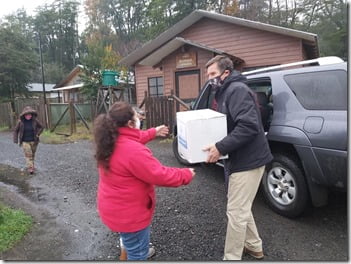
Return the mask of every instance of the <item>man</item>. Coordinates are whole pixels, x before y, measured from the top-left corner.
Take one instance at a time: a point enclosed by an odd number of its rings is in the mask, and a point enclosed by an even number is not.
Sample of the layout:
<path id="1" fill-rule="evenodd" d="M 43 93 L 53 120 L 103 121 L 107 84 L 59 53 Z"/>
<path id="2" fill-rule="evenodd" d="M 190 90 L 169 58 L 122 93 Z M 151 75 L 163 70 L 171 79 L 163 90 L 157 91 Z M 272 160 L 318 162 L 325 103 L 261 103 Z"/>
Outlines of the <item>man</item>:
<path id="1" fill-rule="evenodd" d="M 43 126 L 37 118 L 37 111 L 30 106 L 26 106 L 23 110 L 16 126 L 13 133 L 13 140 L 15 144 L 19 143 L 19 146 L 22 146 L 25 155 L 27 171 L 31 174 L 33 174 L 35 169 L 34 164 L 35 155 L 39 141 L 39 137 L 42 132 L 44 128 Z"/>
<path id="2" fill-rule="evenodd" d="M 224 260 L 241 260 L 243 251 L 258 259 L 262 259 L 264 256 L 262 248 L 262 241 L 258 233 L 251 210 L 252 204 L 257 192 L 266 164 L 272 160 L 272 156 L 264 132 L 261 120 L 259 109 L 256 103 L 254 92 L 243 82 L 246 78 L 233 69 L 233 62 L 227 57 L 219 55 L 209 60 L 206 65 L 208 77 L 215 92 L 214 101 L 212 105 L 217 111 L 227 115 L 227 125 L 228 135 L 220 141 L 204 149 L 208 154 L 207 162 L 213 163 L 218 161 L 220 156 L 229 154 L 229 158 L 224 162 L 226 181 L 228 185 L 227 202 L 227 213 L 228 221 L 224 254 Z"/>

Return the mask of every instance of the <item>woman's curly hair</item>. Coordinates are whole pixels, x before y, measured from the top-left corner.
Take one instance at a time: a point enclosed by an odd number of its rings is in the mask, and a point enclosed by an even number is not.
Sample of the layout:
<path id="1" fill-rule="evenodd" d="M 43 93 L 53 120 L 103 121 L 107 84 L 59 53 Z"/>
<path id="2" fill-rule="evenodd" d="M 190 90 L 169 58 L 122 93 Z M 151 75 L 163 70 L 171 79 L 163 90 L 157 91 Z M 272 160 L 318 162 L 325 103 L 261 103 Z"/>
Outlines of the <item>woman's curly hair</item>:
<path id="1" fill-rule="evenodd" d="M 105 169 L 109 169 L 109 165 L 110 157 L 114 150 L 115 146 L 115 142 L 118 136 L 118 128 L 126 126 L 129 120 L 133 121 L 133 117 L 135 113 L 133 109 L 128 103 L 124 102 L 115 102 L 107 114 L 100 114 L 94 121 L 94 132 L 95 150 L 96 148 L 95 156 L 98 165 L 102 165 Z"/>

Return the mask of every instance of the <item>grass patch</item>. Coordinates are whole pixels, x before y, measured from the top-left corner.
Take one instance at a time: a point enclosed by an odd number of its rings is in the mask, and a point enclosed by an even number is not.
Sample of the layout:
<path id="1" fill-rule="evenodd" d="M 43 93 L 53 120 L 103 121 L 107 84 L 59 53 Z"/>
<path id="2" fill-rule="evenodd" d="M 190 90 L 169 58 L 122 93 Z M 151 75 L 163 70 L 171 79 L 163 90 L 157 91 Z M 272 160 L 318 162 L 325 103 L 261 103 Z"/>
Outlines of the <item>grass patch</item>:
<path id="1" fill-rule="evenodd" d="M 42 133 L 40 137 L 40 141 L 43 143 L 50 144 L 59 144 L 66 143 L 75 142 L 79 140 L 92 140 L 93 136 L 92 135 L 92 125 L 88 124 L 90 131 L 88 131 L 86 127 L 82 123 L 78 123 L 76 126 L 76 133 L 70 135 L 70 127 L 69 125 L 65 125 L 59 126 L 56 128 L 54 132 L 50 132 L 50 130 L 46 130 Z"/>
<path id="2" fill-rule="evenodd" d="M 0 132 L 10 131 L 10 128 L 7 126 L 0 126 Z"/>
<path id="3" fill-rule="evenodd" d="M 160 140 L 160 143 L 172 143 L 173 141 L 173 136 L 169 137 L 168 137 L 164 139 Z"/>
<path id="4" fill-rule="evenodd" d="M 30 229 L 33 223 L 32 221 L 32 217 L 26 214 L 21 210 L 12 209 L 4 206 L 3 204 L 0 204 L 0 252 L 3 252 L 8 249 L 14 246 L 16 242 L 20 241 L 24 236 Z"/>

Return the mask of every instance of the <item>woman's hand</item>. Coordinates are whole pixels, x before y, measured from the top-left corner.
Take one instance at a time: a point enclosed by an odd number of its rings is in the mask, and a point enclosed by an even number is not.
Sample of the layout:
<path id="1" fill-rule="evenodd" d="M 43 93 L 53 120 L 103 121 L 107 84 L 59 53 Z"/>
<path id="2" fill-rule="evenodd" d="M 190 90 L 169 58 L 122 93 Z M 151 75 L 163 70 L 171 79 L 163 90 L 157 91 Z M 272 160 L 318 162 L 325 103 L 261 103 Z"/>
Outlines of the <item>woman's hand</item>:
<path id="1" fill-rule="evenodd" d="M 168 135 L 169 131 L 169 128 L 167 126 L 163 125 L 159 126 L 155 128 L 156 130 L 156 136 L 163 136 L 163 137 Z"/>
<path id="2" fill-rule="evenodd" d="M 195 169 L 193 168 L 188 168 L 191 172 L 193 178 L 196 174 Z"/>

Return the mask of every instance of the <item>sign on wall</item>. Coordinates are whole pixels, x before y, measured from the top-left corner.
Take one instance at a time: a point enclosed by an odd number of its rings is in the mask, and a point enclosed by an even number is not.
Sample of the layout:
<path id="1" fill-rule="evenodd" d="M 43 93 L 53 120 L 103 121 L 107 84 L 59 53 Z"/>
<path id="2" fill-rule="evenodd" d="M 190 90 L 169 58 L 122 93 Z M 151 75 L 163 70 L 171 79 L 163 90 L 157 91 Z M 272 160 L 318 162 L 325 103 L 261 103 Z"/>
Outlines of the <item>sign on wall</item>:
<path id="1" fill-rule="evenodd" d="M 195 51 L 189 51 L 191 52 L 186 52 L 176 55 L 176 68 L 182 68 L 193 67 L 197 66 L 197 55 Z"/>

